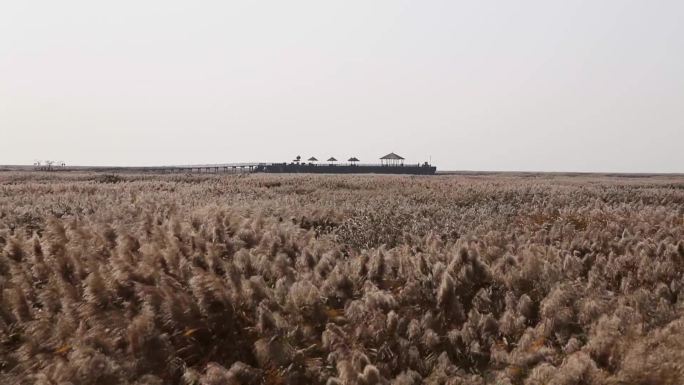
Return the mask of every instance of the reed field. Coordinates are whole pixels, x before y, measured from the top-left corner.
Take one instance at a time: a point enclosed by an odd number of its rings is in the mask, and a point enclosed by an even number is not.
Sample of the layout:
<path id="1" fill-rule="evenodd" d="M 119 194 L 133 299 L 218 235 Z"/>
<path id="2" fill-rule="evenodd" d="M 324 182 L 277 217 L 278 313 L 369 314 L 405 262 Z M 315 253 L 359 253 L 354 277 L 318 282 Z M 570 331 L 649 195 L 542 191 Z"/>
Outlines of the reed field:
<path id="1" fill-rule="evenodd" d="M 416 176 L 246 175 L 112 175 L 83 172 L 7 172 L 0 172 L 0 384 L 76 385 L 151 384 L 221 385 L 294 384 L 405 385 L 434 384 L 571 385 L 592 384 L 684 385 L 684 177 L 524 174 Z"/>

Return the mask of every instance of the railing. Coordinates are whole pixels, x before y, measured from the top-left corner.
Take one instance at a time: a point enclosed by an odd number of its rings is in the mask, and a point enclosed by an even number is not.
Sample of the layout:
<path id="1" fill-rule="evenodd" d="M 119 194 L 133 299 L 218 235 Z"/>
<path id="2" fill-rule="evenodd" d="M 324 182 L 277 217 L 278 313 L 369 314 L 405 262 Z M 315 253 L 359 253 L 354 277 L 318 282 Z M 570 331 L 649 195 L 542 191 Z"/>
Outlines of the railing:
<path id="1" fill-rule="evenodd" d="M 419 167 L 424 166 L 428 167 L 432 165 L 418 164 L 391 164 L 369 163 L 345 162 L 320 162 L 315 163 L 306 162 L 294 163 L 271 163 L 274 165 L 280 164 L 281 165 L 290 165 L 313 166 L 350 166 L 373 167 Z"/>
<path id="2" fill-rule="evenodd" d="M 306 162 L 302 161 L 298 163 L 292 162 L 255 162 L 235 163 L 213 164 L 172 165 L 168 166 L 153 166 L 125 167 L 129 169 L 166 169 L 171 168 L 175 169 L 206 168 L 244 168 L 261 166 L 280 165 L 318 166 L 324 167 L 333 166 L 343 166 L 347 167 L 351 166 L 368 167 L 419 167 L 423 166 L 427 167 L 432 166 L 418 163 L 412 164 L 392 164 L 370 163 L 346 162 Z"/>
<path id="3" fill-rule="evenodd" d="M 309 162 L 251 162 L 247 163 L 202 164 L 186 165 L 150 166 L 72 166 L 63 168 L 70 170 L 93 170 L 105 172 L 123 172 L 127 171 L 175 173 L 180 172 L 215 173 L 224 172 L 250 172 L 259 171 L 271 166 L 286 167 L 296 167 L 305 169 L 309 167 L 343 167 L 348 168 L 357 167 L 390 168 L 394 169 L 401 168 L 416 168 L 433 167 L 432 165 L 426 164 L 390 164 L 368 163 L 346 162 L 319 162 L 315 163 Z"/>
<path id="4" fill-rule="evenodd" d="M 181 165 L 165 166 L 161 166 L 161 168 L 167 167 L 178 168 L 191 168 L 222 167 L 244 167 L 264 165 L 272 164 L 273 163 L 245 162 L 243 163 L 236 163 L 214 164 L 203 164 Z"/>

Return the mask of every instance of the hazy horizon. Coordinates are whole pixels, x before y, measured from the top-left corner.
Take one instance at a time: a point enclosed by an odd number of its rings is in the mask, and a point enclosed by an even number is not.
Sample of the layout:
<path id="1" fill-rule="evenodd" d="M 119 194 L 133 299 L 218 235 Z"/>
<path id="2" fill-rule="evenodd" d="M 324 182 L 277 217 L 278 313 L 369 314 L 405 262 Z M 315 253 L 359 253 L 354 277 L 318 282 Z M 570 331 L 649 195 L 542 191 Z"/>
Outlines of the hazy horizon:
<path id="1" fill-rule="evenodd" d="M 98 3 L 81 0 L 59 2 L 29 1 L 0 4 L 0 164 L 30 164 L 36 159 L 64 160 L 69 165 L 143 166 L 292 160 L 294 156 L 346 159 L 354 155 L 366 164 L 393 150 L 411 163 L 431 160 L 441 170 L 673 173 L 684 173 L 684 22 L 684 1 L 598 1 L 455 2 L 451 1 L 235 2 L 165 1 Z"/>

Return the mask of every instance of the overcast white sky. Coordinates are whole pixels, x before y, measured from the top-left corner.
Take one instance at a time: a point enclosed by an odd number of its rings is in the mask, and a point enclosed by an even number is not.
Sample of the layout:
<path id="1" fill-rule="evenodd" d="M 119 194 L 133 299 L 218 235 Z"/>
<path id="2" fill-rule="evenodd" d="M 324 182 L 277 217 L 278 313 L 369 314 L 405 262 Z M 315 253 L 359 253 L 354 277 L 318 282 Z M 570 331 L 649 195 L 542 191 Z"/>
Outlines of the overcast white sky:
<path id="1" fill-rule="evenodd" d="M 30 164 L 35 159 L 54 159 L 77 165 L 149 165 L 291 160 L 294 155 L 345 158 L 356 156 L 367 163 L 392 150 L 415 162 L 431 159 L 440 169 L 659 172 L 684 172 L 684 1 L 577 0 L 501 1 L 350 1 L 177 1 L 22 0 L 0 2 L 0 164 Z"/>

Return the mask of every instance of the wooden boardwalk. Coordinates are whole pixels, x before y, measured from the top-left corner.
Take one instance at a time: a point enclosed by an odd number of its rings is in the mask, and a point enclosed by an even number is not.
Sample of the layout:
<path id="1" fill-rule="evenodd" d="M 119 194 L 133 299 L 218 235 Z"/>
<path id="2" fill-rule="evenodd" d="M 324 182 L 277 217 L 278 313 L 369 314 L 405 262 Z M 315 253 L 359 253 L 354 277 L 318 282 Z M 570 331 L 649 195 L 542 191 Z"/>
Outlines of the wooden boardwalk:
<path id="1" fill-rule="evenodd" d="M 176 173 L 231 173 L 235 174 L 240 173 L 251 173 L 256 171 L 261 166 L 267 165 L 263 163 L 233 163 L 231 164 L 221 164 L 199 165 L 175 166 L 170 166 L 155 168 L 155 171 L 159 172 Z"/>
<path id="2" fill-rule="evenodd" d="M 191 165 L 157 166 L 133 166 L 129 167 L 121 166 L 75 166 L 57 167 L 47 170 L 38 169 L 32 168 L 36 171 L 47 171 L 51 172 L 70 171 L 85 171 L 119 173 L 146 173 L 179 174 L 191 173 L 202 174 L 217 174 L 221 173 L 234 174 L 239 174 L 252 173 L 271 163 L 231 163 L 227 164 L 213 164 Z"/>
<path id="3" fill-rule="evenodd" d="M 396 174 L 435 175 L 436 167 L 427 164 L 397 165 L 365 164 L 361 165 L 353 164 L 342 164 L 338 165 L 328 164 L 294 163 L 228 163 L 223 164 L 182 165 L 164 166 L 109 167 L 105 166 L 71 166 L 54 168 L 48 171 L 52 172 L 67 171 L 88 171 L 108 173 L 144 173 L 167 174 L 248 174 L 257 172 L 266 173 L 305 173 L 328 174 Z"/>

